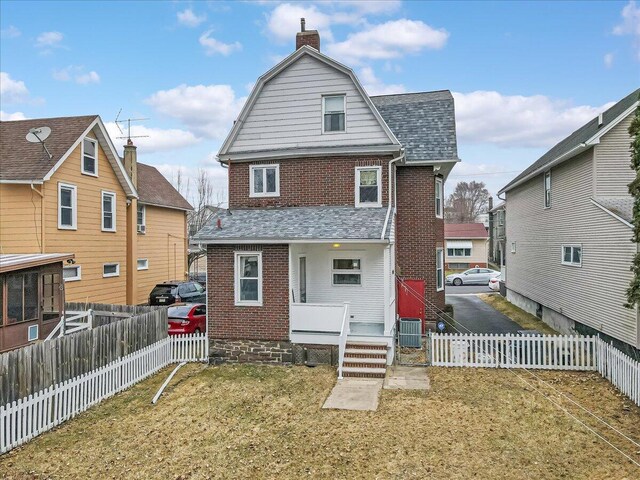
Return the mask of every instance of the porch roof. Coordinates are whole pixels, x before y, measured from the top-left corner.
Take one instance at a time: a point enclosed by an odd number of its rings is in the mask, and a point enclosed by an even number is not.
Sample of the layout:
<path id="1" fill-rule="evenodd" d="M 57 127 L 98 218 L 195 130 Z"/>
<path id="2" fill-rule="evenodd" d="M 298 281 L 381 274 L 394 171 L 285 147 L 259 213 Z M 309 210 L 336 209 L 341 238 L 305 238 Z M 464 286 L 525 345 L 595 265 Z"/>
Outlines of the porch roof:
<path id="1" fill-rule="evenodd" d="M 54 253 L 48 254 L 0 254 L 0 273 L 4 273 L 13 271 L 61 262 L 74 258 L 74 254 Z"/>
<path id="2" fill-rule="evenodd" d="M 382 234 L 387 214 L 387 208 L 359 208 L 339 206 L 319 206 L 317 207 L 283 207 L 277 208 L 220 210 L 214 213 L 208 222 L 193 239 L 193 243 L 286 243 L 300 241 L 339 241 L 388 242 L 391 225 L 391 218 L 386 225 L 386 232 Z"/>

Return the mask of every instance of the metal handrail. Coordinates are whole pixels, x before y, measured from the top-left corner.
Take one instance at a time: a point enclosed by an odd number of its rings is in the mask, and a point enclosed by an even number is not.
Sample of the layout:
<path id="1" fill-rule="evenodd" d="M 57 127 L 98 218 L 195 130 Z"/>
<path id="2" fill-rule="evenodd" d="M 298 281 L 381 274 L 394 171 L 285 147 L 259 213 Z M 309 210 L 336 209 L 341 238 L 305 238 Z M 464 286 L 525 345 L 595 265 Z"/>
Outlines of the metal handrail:
<path id="1" fill-rule="evenodd" d="M 349 303 L 345 301 L 344 307 L 344 311 L 342 324 L 340 333 L 338 346 L 339 346 L 338 374 L 338 379 L 343 379 L 343 365 L 347 341 L 347 337 L 350 332 L 349 321 Z"/>

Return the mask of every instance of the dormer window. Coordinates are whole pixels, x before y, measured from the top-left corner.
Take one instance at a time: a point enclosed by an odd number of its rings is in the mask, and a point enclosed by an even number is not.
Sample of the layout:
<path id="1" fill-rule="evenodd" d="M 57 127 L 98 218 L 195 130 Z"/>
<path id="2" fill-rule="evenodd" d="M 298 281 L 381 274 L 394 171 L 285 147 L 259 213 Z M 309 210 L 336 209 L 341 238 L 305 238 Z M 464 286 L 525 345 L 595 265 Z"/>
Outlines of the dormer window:
<path id="1" fill-rule="evenodd" d="M 355 176 L 355 207 L 381 207 L 381 167 L 376 166 L 374 167 L 356 167 Z"/>
<path id="2" fill-rule="evenodd" d="M 250 197 L 275 197 L 279 196 L 279 165 L 252 165 L 250 168 Z"/>
<path id="3" fill-rule="evenodd" d="M 323 111 L 323 133 L 338 132 L 345 132 L 345 95 L 333 95 L 331 96 L 326 96 L 322 97 L 323 105 L 322 103 Z"/>
<path id="4" fill-rule="evenodd" d="M 91 138 L 83 138 L 82 147 L 82 173 L 85 174 L 97 176 L 98 172 L 98 150 L 97 141 Z"/>

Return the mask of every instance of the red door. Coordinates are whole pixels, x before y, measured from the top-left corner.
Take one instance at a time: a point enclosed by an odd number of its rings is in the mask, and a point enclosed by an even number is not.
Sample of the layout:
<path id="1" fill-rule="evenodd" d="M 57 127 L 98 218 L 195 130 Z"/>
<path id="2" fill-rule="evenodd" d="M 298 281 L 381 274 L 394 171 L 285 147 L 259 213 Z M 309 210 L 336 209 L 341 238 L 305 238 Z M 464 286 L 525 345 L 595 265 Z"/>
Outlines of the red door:
<path id="1" fill-rule="evenodd" d="M 421 319 L 422 327 L 422 333 L 425 334 L 425 309 L 424 305 L 425 291 L 425 281 L 420 279 L 404 279 L 397 282 L 397 312 L 400 318 L 417 318 Z"/>

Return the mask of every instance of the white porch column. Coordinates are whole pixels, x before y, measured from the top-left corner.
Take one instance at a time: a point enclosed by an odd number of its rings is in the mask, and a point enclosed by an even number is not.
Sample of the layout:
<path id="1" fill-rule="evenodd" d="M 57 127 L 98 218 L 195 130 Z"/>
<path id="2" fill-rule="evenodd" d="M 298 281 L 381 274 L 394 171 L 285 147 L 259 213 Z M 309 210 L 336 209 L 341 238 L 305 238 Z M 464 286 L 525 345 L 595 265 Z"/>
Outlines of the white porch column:
<path id="1" fill-rule="evenodd" d="M 383 275 L 384 277 L 384 329 L 385 335 L 389 335 L 392 328 L 392 323 L 393 319 L 390 314 L 390 310 L 389 305 L 391 301 L 391 294 L 390 290 L 391 274 L 390 259 L 391 257 L 390 246 L 386 246 L 383 253 L 384 271 Z"/>

